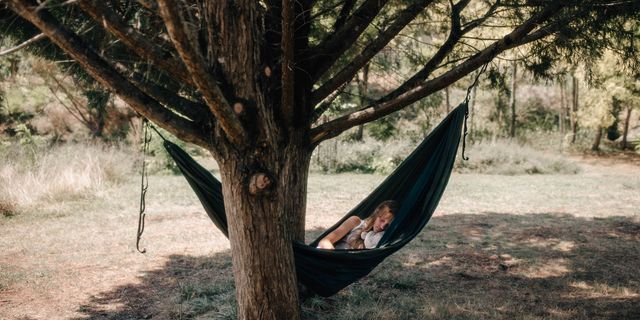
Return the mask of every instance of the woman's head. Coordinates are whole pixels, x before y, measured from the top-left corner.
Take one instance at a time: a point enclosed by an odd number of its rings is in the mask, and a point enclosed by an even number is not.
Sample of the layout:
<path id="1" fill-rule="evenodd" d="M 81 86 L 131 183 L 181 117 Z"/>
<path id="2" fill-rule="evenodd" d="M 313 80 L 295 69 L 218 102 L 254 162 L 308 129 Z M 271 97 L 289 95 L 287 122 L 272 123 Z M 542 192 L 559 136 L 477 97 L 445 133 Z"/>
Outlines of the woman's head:
<path id="1" fill-rule="evenodd" d="M 388 200 L 379 204 L 370 217 L 367 218 L 365 224 L 364 231 L 369 231 L 380 232 L 385 230 L 390 224 L 399 208 L 398 202 L 393 200 Z"/>

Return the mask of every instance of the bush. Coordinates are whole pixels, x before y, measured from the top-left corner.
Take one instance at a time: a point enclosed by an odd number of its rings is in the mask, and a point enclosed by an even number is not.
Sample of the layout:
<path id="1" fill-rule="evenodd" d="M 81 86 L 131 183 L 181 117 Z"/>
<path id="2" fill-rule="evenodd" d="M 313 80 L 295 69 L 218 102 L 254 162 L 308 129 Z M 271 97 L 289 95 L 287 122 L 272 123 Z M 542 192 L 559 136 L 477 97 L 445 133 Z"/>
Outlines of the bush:
<path id="1" fill-rule="evenodd" d="M 383 142 L 371 137 L 367 137 L 361 141 L 345 141 L 337 140 L 327 141 L 317 148 L 312 159 L 311 166 L 311 171 L 320 171 L 326 173 L 336 173 L 347 172 L 387 174 L 394 170 L 413 149 L 418 144 L 410 142 L 409 139 L 393 139 Z"/>
<path id="2" fill-rule="evenodd" d="M 470 161 L 457 160 L 454 170 L 461 173 L 477 173 L 510 175 L 527 174 L 574 174 L 579 172 L 580 168 L 573 162 L 558 154 L 542 151 L 507 140 L 497 140 L 489 142 L 482 142 L 469 146 L 466 155 L 470 156 Z M 377 141 L 373 138 L 367 138 L 361 142 L 349 141 L 327 141 L 317 149 L 312 159 L 311 170 L 327 173 L 338 173 L 347 172 L 389 174 L 409 155 L 420 142 L 409 139 L 393 139 L 386 142 Z"/>
<path id="3" fill-rule="evenodd" d="M 477 173 L 509 175 L 528 174 L 575 174 L 581 171 L 579 166 L 562 156 L 541 151 L 506 140 L 498 140 L 490 142 L 483 142 L 472 145 L 467 150 L 466 155 L 470 157 L 470 161 L 457 161 L 455 168 L 456 172 L 467 173 Z"/>

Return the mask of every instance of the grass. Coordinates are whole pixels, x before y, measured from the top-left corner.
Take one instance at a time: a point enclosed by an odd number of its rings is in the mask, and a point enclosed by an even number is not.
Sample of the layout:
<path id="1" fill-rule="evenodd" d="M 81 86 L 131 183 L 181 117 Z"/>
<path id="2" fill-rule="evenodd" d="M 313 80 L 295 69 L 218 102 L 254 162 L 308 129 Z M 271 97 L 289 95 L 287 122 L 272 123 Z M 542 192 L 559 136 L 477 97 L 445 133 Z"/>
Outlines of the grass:
<path id="1" fill-rule="evenodd" d="M 368 276 L 329 298 L 312 297 L 302 303 L 304 319 L 637 319 L 640 313 L 640 278 L 636 270 L 640 262 L 639 170 L 637 166 L 617 163 L 601 163 L 576 159 L 582 169 L 577 173 L 515 176 L 472 173 L 454 173 L 436 214 L 422 233 L 406 247 L 386 260 Z M 235 297 L 229 243 L 205 216 L 197 199 L 181 176 L 151 175 L 147 204 L 148 215 L 142 245 L 148 251 L 144 256 L 135 251 L 139 177 L 124 174 L 121 181 L 87 188 L 90 197 L 33 198 L 35 208 L 9 218 L 0 218 L 0 318 L 147 319 L 232 319 L 236 317 Z M 384 175 L 349 174 L 311 175 L 309 183 L 307 233 L 309 240 L 337 220 L 380 182 Z M 473 162 L 481 152 L 470 153 Z M 68 156 L 64 162 L 77 168 Z M 87 149 L 96 158 L 99 150 Z"/>
<path id="2" fill-rule="evenodd" d="M 107 147 L 95 144 L 71 144 L 53 148 L 42 146 L 29 145 L 20 147 L 12 145 L 0 148 L 0 213 L 5 216 L 11 216 L 21 212 L 36 210 L 40 206 L 49 206 L 53 204 L 98 196 L 109 186 L 124 181 L 132 172 L 135 160 L 128 151 L 115 147 Z"/>

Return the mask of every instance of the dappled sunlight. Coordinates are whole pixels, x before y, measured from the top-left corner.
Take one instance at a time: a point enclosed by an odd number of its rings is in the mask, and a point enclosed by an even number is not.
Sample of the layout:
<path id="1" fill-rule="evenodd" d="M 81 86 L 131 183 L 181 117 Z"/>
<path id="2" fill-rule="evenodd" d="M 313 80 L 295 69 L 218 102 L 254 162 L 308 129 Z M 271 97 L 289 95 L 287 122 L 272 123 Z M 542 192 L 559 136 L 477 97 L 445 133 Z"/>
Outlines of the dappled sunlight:
<path id="1" fill-rule="evenodd" d="M 302 303 L 306 319 L 349 319 L 366 317 L 380 319 L 594 319 L 635 319 L 640 312 L 640 278 L 636 268 L 640 263 L 640 226 L 638 218 L 624 215 L 604 218 L 581 217 L 569 212 L 526 209 L 532 213 L 456 208 L 444 206 L 413 241 L 380 264 L 372 273 L 329 298 L 316 297 Z M 181 176 L 151 176 L 147 203 L 147 224 L 142 244 L 149 251 L 144 255 L 135 252 L 135 229 L 137 207 L 139 182 L 138 178 L 110 189 L 103 198 L 49 203 L 37 215 L 23 214 L 2 223 L 2 246 L 9 249 L 0 256 L 0 263 L 13 267 L 0 275 L 0 284 L 8 288 L 1 294 L 10 301 L 0 311 L 0 318 L 15 319 L 14 315 L 41 318 L 114 319 L 169 318 L 233 318 L 235 304 L 229 242 L 212 224 Z M 311 178 L 320 185 L 310 187 L 307 215 L 306 241 L 311 241 L 336 222 L 379 182 L 379 176 L 334 175 Z M 484 190 L 482 177 L 474 188 Z M 353 196 L 337 196 L 351 189 Z M 575 204 L 585 211 L 588 204 Z M 37 313 L 31 306 L 38 304 Z"/>
<path id="2" fill-rule="evenodd" d="M 527 239 L 523 242 L 533 247 L 546 248 L 553 250 L 565 252 L 569 252 L 575 247 L 575 243 L 572 241 L 564 241 L 557 239 L 553 238 L 549 239 L 543 239 L 536 237 Z"/>
<path id="3" fill-rule="evenodd" d="M 577 281 L 569 284 L 570 287 L 577 289 L 577 291 L 570 293 L 569 296 L 580 296 L 588 298 L 601 298 L 606 297 L 619 299 L 640 298 L 640 293 L 637 289 L 621 286 L 611 286 L 605 283 L 596 283 L 590 284 L 585 281 Z"/>
<path id="4" fill-rule="evenodd" d="M 553 260 L 548 260 L 543 263 L 536 263 L 532 265 L 520 267 L 520 269 L 514 273 L 526 278 L 535 279 L 555 277 L 561 277 L 571 272 L 569 265 L 569 261 L 565 259 L 551 259 Z"/>

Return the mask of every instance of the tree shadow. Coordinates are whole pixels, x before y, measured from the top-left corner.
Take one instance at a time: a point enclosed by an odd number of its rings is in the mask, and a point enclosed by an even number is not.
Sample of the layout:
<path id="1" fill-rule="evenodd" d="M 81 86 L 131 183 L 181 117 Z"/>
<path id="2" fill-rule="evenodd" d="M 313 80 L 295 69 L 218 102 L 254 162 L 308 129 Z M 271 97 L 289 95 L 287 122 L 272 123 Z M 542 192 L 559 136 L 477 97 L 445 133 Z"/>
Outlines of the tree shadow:
<path id="1" fill-rule="evenodd" d="M 538 318 L 561 319 L 640 319 L 640 224 L 627 217 L 617 217 L 586 219 L 563 214 L 545 213 L 525 216 L 499 213 L 480 214 L 454 214 L 435 217 L 422 233 L 402 250 L 388 258 L 368 276 L 329 298 L 314 297 L 303 302 L 303 317 L 310 319 L 436 319 L 447 318 L 470 319 L 523 319 Z M 230 252 L 226 251 L 205 257 L 172 255 L 162 268 L 146 272 L 139 277 L 139 282 L 125 285 L 98 294 L 78 310 L 82 319 L 189 319 L 199 317 L 218 319 L 234 319 L 236 315 Z M 307 231 L 307 241 L 316 237 L 324 230 L 315 229 Z"/>

